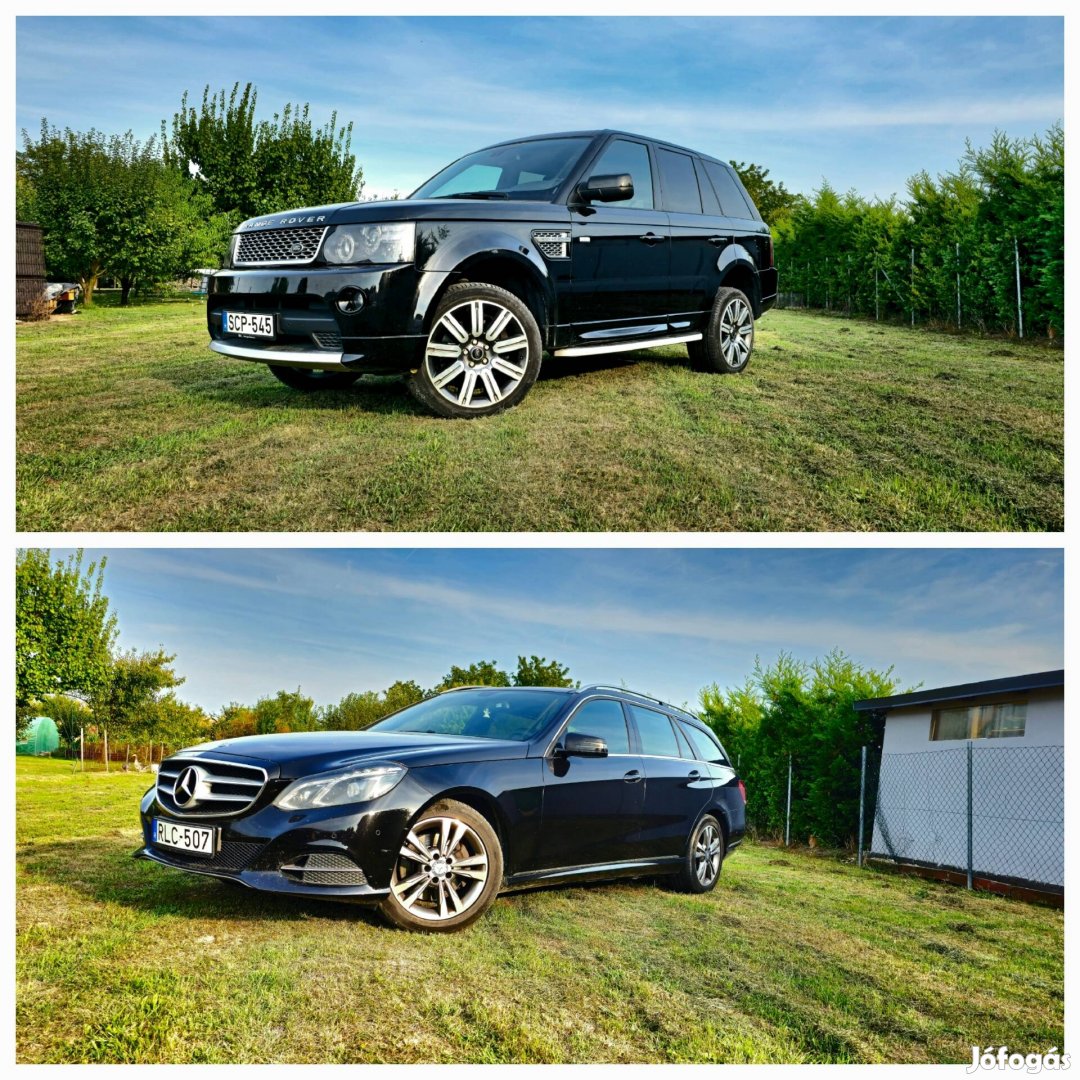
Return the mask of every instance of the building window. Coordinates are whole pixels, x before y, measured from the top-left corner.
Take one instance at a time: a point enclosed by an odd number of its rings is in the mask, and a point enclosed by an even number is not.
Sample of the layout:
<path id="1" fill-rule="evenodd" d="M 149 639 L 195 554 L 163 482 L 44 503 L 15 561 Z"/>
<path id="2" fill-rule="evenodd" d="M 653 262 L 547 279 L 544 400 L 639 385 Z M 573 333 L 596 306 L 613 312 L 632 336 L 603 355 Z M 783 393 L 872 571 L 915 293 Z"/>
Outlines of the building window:
<path id="1" fill-rule="evenodd" d="M 1015 737 L 1024 736 L 1026 720 L 1026 703 L 999 703 L 995 704 L 939 709 L 934 711 L 930 736 L 932 741 Z"/>

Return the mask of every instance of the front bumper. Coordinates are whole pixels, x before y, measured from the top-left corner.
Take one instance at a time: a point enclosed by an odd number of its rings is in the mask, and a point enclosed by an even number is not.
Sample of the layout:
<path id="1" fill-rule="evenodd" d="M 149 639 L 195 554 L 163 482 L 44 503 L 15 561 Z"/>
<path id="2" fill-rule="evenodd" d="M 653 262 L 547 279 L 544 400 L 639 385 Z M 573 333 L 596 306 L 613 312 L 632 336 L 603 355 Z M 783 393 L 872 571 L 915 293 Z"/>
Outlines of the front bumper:
<path id="1" fill-rule="evenodd" d="M 320 267 L 291 270 L 221 270 L 210 279 L 207 300 L 207 322 L 212 350 L 228 357 L 288 367 L 336 371 L 387 373 L 413 370 L 421 360 L 424 342 L 424 312 L 432 292 L 437 289 L 444 275 L 418 271 L 413 265 L 356 268 Z M 274 315 L 276 335 L 272 341 L 225 334 L 222 314 L 227 310 Z M 337 304 L 344 296 L 360 302 L 360 310 L 344 311 Z"/>
<path id="2" fill-rule="evenodd" d="M 394 866 L 408 822 L 426 795 L 407 779 L 392 792 L 371 803 L 298 812 L 285 811 L 270 802 L 276 792 L 270 789 L 260 797 L 261 807 L 239 817 L 178 816 L 158 802 L 153 788 L 145 794 L 140 809 L 143 843 L 133 856 L 192 873 L 236 881 L 255 890 L 292 895 L 357 902 L 377 902 L 388 893 Z M 154 843 L 154 818 L 217 829 L 215 850 L 209 855 L 194 854 Z M 296 873 L 297 864 L 305 864 L 311 855 L 345 857 L 358 872 L 347 883 L 323 884 L 325 871 Z"/>

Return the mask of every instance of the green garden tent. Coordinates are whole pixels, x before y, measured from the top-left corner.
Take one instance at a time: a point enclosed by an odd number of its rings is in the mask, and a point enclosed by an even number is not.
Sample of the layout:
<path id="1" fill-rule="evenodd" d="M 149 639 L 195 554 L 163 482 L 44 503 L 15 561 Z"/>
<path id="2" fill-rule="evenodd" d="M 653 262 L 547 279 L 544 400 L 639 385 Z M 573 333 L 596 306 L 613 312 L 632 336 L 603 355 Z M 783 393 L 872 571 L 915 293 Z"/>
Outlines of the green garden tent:
<path id="1" fill-rule="evenodd" d="M 20 755 L 35 755 L 42 756 L 47 755 L 58 748 L 60 740 L 58 730 L 54 722 L 51 718 L 43 716 L 31 720 L 25 732 L 23 739 L 16 743 L 16 753 Z"/>

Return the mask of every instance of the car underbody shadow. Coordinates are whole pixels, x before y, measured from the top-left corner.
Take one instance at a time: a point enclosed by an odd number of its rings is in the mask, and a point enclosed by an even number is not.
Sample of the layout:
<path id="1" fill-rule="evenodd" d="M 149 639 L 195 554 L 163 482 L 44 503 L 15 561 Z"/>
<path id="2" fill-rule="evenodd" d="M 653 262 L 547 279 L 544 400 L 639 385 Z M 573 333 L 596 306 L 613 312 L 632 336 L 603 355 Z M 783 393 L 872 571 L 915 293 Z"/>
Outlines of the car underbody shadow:
<path id="1" fill-rule="evenodd" d="M 185 917 L 193 920 L 222 919 L 244 922 L 322 920 L 334 922 L 361 921 L 384 925 L 375 908 L 370 905 L 281 895 L 253 890 L 236 880 L 199 875 L 132 857 L 138 840 L 98 837 L 58 842 L 25 844 L 16 851 L 16 863 L 21 876 L 32 877 L 37 884 L 50 884 L 75 891 L 96 902 L 119 905 L 151 914 Z"/>

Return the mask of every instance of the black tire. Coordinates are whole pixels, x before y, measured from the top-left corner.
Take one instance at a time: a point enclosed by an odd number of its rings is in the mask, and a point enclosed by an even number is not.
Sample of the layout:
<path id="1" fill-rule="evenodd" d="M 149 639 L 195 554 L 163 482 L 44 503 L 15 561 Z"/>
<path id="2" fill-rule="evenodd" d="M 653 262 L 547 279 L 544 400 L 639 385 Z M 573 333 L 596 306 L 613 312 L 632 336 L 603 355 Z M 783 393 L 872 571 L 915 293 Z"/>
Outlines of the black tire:
<path id="1" fill-rule="evenodd" d="M 744 293 L 737 289 L 724 287 L 717 292 L 703 340 L 687 344 L 688 355 L 695 370 L 724 374 L 741 373 L 748 365 L 754 344 L 754 321 L 752 305 Z"/>
<path id="2" fill-rule="evenodd" d="M 361 373 L 353 373 L 302 369 L 280 366 L 268 365 L 270 372 L 281 382 L 292 389 L 305 392 L 340 390 L 348 389 L 361 377 Z"/>
<path id="3" fill-rule="evenodd" d="M 381 913 L 393 925 L 406 930 L 431 933 L 459 931 L 477 921 L 494 902 L 502 883 L 503 863 L 501 845 L 492 824 L 479 812 L 466 804 L 445 799 L 424 810 L 411 825 L 404 839 L 392 875 L 391 890 L 380 906 Z M 434 857 L 424 860 L 424 852 Z M 482 869 L 483 881 L 477 878 Z M 453 908 L 462 905 L 457 914 Z"/>
<path id="4" fill-rule="evenodd" d="M 724 832 L 717 819 L 711 815 L 705 815 L 696 825 L 688 840 L 683 862 L 675 880 L 680 891 L 699 894 L 711 891 L 715 886 L 720 874 L 725 853 Z M 702 869 L 707 854 L 708 872 Z"/>
<path id="5" fill-rule="evenodd" d="M 474 418 L 498 413 L 519 403 L 533 385 L 540 371 L 543 338 L 536 320 L 526 303 L 506 289 L 489 284 L 462 282 L 448 288 L 435 312 L 419 367 L 408 379 L 409 389 L 421 405 L 446 418 Z"/>

